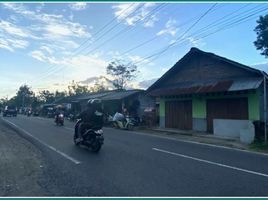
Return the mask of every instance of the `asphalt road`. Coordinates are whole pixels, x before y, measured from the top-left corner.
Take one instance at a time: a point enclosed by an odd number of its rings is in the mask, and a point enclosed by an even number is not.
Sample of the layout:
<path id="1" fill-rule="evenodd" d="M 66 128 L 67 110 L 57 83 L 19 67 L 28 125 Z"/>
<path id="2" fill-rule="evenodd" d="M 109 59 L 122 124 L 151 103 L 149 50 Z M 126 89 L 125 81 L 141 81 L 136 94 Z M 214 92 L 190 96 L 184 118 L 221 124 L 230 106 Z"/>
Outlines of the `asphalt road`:
<path id="1" fill-rule="evenodd" d="M 96 154 L 84 149 L 75 146 L 72 140 L 74 123 L 66 122 L 64 127 L 59 127 L 55 126 L 52 119 L 33 117 L 19 116 L 15 118 L 13 117 L 4 118 L 8 123 L 20 130 L 22 136 L 28 139 L 40 148 L 49 161 L 50 167 L 47 175 L 50 179 L 51 185 L 57 188 L 57 193 L 49 195 L 66 196 L 268 196 L 268 156 L 254 153 L 251 153 L 235 150 L 162 138 L 146 134 L 135 132 L 125 131 L 109 128 L 104 128 L 104 145 L 100 152 Z"/>

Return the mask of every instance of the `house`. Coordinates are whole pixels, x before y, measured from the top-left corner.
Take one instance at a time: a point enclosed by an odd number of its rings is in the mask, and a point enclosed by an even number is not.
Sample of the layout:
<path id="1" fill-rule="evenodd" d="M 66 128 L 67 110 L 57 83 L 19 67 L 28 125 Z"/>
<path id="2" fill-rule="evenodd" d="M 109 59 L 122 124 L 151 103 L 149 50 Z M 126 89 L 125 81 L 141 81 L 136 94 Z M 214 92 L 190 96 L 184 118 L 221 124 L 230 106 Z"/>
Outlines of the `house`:
<path id="1" fill-rule="evenodd" d="M 141 90 L 136 89 L 132 90 L 114 90 L 89 94 L 82 97 L 76 99 L 80 102 L 81 108 L 85 108 L 86 104 L 88 100 L 97 98 L 102 100 L 104 111 L 107 114 L 113 115 L 116 112 L 123 109 L 123 108 L 127 108 L 131 115 L 135 115 L 141 117 L 143 113 L 145 108 L 154 105 L 154 99 L 146 95 L 144 90 Z"/>
<path id="2" fill-rule="evenodd" d="M 135 115 L 140 117 L 143 115 L 145 108 L 151 107 L 155 105 L 154 99 L 151 97 L 146 95 L 144 90 L 132 89 L 134 90 L 112 90 L 92 93 L 88 93 L 72 96 L 65 97 L 58 100 L 53 103 L 59 105 L 57 104 L 63 105 L 70 108 L 70 112 L 78 113 L 85 109 L 87 105 L 88 100 L 93 99 L 98 99 L 102 100 L 102 102 L 105 114 L 114 115 L 118 111 L 124 109 L 122 108 L 127 108 L 131 115 Z"/>
<path id="3" fill-rule="evenodd" d="M 148 88 L 147 92 L 152 96 L 160 99 L 159 113 L 160 117 L 160 127 L 165 128 L 172 128 L 186 130 L 192 130 L 213 133 L 217 135 L 237 138 L 242 130 L 252 130 L 252 121 L 259 120 L 264 120 L 264 95 L 265 97 L 263 81 L 267 75 L 264 72 L 214 54 L 202 51 L 196 48 L 191 48 L 191 50 L 157 81 L 153 85 Z"/>

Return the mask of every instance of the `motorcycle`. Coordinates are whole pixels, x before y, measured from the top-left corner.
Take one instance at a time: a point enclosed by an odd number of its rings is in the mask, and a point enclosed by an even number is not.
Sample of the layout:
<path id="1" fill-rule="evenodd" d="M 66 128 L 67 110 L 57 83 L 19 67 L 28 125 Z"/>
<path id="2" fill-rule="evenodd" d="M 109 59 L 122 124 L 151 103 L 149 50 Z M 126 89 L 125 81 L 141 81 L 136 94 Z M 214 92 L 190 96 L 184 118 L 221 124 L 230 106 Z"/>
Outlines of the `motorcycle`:
<path id="1" fill-rule="evenodd" d="M 27 116 L 30 117 L 32 113 L 30 110 L 28 111 L 27 112 Z"/>
<path id="2" fill-rule="evenodd" d="M 76 124 L 75 127 L 75 131 L 73 139 L 74 140 L 74 144 L 78 146 L 81 145 L 85 146 L 90 149 L 94 152 L 99 152 L 103 144 L 104 140 L 103 134 L 103 130 L 102 129 L 98 127 L 86 128 L 86 129 L 82 134 L 83 141 L 79 142 L 77 142 L 78 134 L 78 127 L 80 123 L 82 123 L 81 119 L 79 119 Z"/>
<path id="3" fill-rule="evenodd" d="M 55 116 L 55 121 L 56 125 L 60 125 L 63 126 L 64 124 L 64 115 L 62 114 L 58 114 L 60 115 Z"/>
<path id="4" fill-rule="evenodd" d="M 135 127 L 137 123 L 135 119 L 130 117 L 126 117 L 125 120 L 121 120 L 123 121 L 119 120 L 113 122 L 113 123 L 116 128 L 128 130 L 134 130 L 134 125 Z"/>

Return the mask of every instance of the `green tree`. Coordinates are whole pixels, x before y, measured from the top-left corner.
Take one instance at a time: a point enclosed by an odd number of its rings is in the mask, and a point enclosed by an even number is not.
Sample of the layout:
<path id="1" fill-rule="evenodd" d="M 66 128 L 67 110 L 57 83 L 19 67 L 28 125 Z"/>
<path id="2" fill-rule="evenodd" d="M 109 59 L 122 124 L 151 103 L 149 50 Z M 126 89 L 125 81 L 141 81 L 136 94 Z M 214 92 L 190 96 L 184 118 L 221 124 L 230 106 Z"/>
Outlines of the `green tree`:
<path id="1" fill-rule="evenodd" d="M 117 60 L 113 61 L 107 66 L 106 71 L 107 74 L 112 76 L 113 77 L 113 81 L 112 82 L 115 88 L 118 89 L 125 89 L 126 86 L 129 81 L 133 80 L 136 76 L 137 70 L 137 66 L 133 64 L 125 64 L 124 61 L 120 60 Z"/>
<path id="2" fill-rule="evenodd" d="M 67 96 L 67 95 L 66 91 L 61 92 L 57 90 L 56 91 L 54 94 L 54 96 L 55 100 L 60 99 Z"/>
<path id="3" fill-rule="evenodd" d="M 266 16 L 260 16 L 260 17 L 257 21 L 257 25 L 255 29 L 254 28 L 255 33 L 256 31 L 257 37 L 256 41 L 254 41 L 254 45 L 256 46 L 256 49 L 261 51 L 261 55 L 265 55 L 263 56 L 268 57 L 268 15 L 264 15 Z"/>
<path id="4" fill-rule="evenodd" d="M 6 98 L 1 98 L 0 101 L 0 108 L 5 106 L 8 102 L 8 99 Z"/>
<path id="5" fill-rule="evenodd" d="M 28 85 L 24 85 L 20 86 L 20 87 L 18 91 L 14 97 L 10 99 L 10 103 L 11 103 L 17 106 L 18 107 L 25 107 L 30 106 L 33 101 L 34 95 L 34 93 Z"/>
<path id="6" fill-rule="evenodd" d="M 72 81 L 71 85 L 68 86 L 68 95 L 71 96 L 82 94 L 91 92 L 90 91 L 89 88 L 86 86 L 79 85 L 77 82 Z"/>
<path id="7" fill-rule="evenodd" d="M 54 93 L 53 93 L 48 90 L 44 90 L 40 92 L 39 93 L 39 98 L 41 102 L 46 103 L 53 103 L 55 100 Z"/>

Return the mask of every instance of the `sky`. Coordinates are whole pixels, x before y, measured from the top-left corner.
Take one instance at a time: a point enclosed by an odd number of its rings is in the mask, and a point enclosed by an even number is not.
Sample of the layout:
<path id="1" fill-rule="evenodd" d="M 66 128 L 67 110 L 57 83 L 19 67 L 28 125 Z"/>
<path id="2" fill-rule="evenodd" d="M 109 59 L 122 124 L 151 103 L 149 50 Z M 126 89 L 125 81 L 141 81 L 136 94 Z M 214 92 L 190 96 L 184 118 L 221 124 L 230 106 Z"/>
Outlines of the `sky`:
<path id="1" fill-rule="evenodd" d="M 254 30 L 256 22 L 260 15 L 268 14 L 268 4 L 259 3 L 89 3 L 81 2 L 79 3 L 0 3 L 0 86 L 0 98 L 5 97 L 11 98 L 22 84 L 27 84 L 36 92 L 46 89 L 51 90 L 64 90 L 72 80 L 79 82 L 94 77 L 98 77 L 106 74 L 106 67 L 112 61 L 118 59 L 124 60 L 125 64 L 132 63 L 138 67 L 138 75 L 131 85 L 138 87 L 139 83 L 160 77 L 193 47 L 219 55 L 268 72 L 268 60 L 257 51 L 253 43 L 257 39 Z"/>

